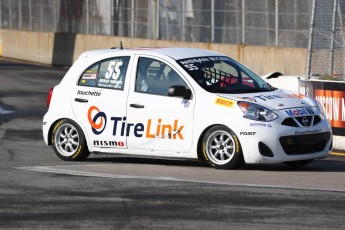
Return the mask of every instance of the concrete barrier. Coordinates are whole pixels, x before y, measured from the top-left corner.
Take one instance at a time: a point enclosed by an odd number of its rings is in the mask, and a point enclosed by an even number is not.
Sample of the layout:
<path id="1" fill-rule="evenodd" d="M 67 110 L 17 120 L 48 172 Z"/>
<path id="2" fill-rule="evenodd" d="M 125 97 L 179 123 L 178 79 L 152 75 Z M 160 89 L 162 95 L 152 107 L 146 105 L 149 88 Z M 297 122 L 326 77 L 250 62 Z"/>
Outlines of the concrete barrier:
<path id="1" fill-rule="evenodd" d="M 123 37 L 105 36 L 78 34 L 69 34 L 45 32 L 19 31 L 15 30 L 0 29 L 0 43 L 2 40 L 2 55 L 6 57 L 37 62 L 47 64 L 61 65 L 70 66 L 77 58 L 81 53 L 87 50 L 101 49 L 105 49 L 116 46 L 119 47 L 121 40 L 125 48 L 144 47 L 190 47 L 213 50 L 227 55 L 242 63 L 260 75 L 272 72 L 278 71 L 286 75 L 303 75 L 305 71 L 306 55 L 306 49 L 302 48 L 289 48 L 277 47 L 255 46 L 206 43 L 186 42 L 144 39 Z"/>
<path id="2" fill-rule="evenodd" d="M 2 39 L 1 41 L 0 39 L 0 57 L 2 57 L 3 49 Z"/>

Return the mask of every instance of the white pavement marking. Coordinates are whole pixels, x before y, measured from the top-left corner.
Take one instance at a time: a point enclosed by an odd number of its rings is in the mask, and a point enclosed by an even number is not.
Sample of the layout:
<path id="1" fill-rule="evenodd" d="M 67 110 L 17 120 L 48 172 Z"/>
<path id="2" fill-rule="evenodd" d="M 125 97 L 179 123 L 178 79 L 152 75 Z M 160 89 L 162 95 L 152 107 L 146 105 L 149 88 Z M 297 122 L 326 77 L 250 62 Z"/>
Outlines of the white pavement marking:
<path id="1" fill-rule="evenodd" d="M 345 192 L 345 190 L 333 189 L 311 188 L 306 187 L 288 186 L 268 185 L 244 183 L 239 183 L 223 182 L 211 181 L 193 180 L 181 179 L 173 177 L 140 176 L 132 175 L 122 175 L 103 173 L 99 173 L 83 171 L 61 169 L 57 168 L 60 166 L 32 166 L 28 167 L 15 167 L 16 169 L 27 170 L 42 172 L 54 173 L 72 175 L 76 176 L 95 177 L 107 178 L 118 179 L 130 179 L 147 180 L 170 181 L 182 182 L 197 183 L 233 186 L 255 188 L 260 188 L 283 189 L 302 190 L 315 191 L 338 192 Z"/>
<path id="2" fill-rule="evenodd" d="M 3 109 L 0 105 L 0 114 L 4 115 L 7 114 L 13 113 L 14 112 L 9 110 Z"/>

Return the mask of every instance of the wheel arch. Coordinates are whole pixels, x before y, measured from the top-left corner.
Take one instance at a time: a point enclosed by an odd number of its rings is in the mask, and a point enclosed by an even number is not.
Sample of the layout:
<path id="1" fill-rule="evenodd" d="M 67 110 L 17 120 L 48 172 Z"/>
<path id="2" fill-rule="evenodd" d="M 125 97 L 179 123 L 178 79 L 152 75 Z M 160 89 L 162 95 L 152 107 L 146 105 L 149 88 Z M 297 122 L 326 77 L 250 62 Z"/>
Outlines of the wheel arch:
<path id="1" fill-rule="evenodd" d="M 52 123 L 49 129 L 48 134 L 47 141 L 48 139 L 48 144 L 49 146 L 52 145 L 52 135 L 54 128 L 58 122 L 59 122 L 64 119 L 69 119 L 67 118 L 61 118 L 59 119 L 58 119 Z"/>

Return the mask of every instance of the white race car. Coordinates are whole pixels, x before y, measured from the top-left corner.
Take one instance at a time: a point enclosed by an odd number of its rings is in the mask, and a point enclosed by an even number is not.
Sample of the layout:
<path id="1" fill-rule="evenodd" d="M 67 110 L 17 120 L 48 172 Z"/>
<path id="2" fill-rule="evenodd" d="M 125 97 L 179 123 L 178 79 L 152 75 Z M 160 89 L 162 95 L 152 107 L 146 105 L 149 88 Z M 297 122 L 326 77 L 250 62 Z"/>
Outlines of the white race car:
<path id="1" fill-rule="evenodd" d="M 195 158 L 207 161 L 212 167 L 221 169 L 238 167 L 245 163 L 274 163 L 283 162 L 291 166 L 303 166 L 314 159 L 327 157 L 332 148 L 332 131 L 321 107 L 316 100 L 300 94 L 274 88 L 247 68 L 230 58 L 222 54 L 206 50 L 183 48 L 141 48 L 137 49 L 112 49 L 84 52 L 65 75 L 60 84 L 51 89 L 48 96 L 48 110 L 43 119 L 43 134 L 46 145 L 52 145 L 58 157 L 64 160 L 84 160 L 92 153 L 107 153 L 140 155 L 162 157 Z"/>

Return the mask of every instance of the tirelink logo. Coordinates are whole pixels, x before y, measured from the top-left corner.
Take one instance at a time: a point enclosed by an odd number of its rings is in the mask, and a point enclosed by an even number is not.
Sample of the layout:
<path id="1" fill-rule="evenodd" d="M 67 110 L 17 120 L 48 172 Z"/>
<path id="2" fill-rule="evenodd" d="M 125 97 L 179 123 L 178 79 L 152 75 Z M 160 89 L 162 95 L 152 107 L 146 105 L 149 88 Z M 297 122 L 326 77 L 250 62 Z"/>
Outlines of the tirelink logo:
<path id="1" fill-rule="evenodd" d="M 111 117 L 110 119 L 113 123 L 113 128 L 112 135 L 114 136 L 129 137 L 132 133 L 135 137 L 142 138 L 142 137 L 149 138 L 178 139 L 182 140 L 184 139 L 182 131 L 184 127 L 183 125 L 179 125 L 179 121 L 176 119 L 171 123 L 165 123 L 160 117 L 155 121 L 148 119 L 146 124 L 140 123 L 128 123 L 126 115 L 123 117 Z M 91 106 L 88 111 L 87 117 L 92 129 L 94 134 L 99 135 L 104 131 L 107 124 L 107 117 L 105 113 L 100 111 L 96 106 Z"/>

